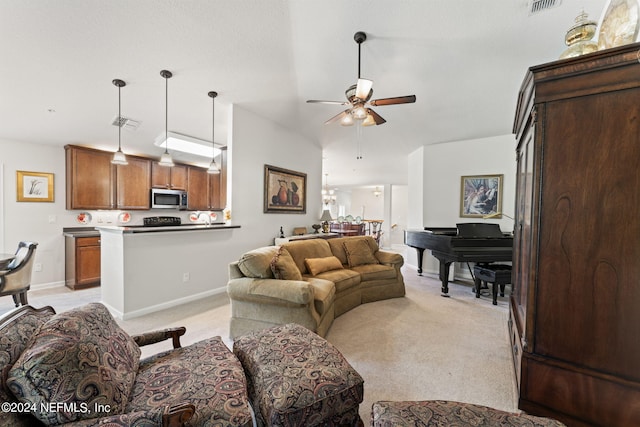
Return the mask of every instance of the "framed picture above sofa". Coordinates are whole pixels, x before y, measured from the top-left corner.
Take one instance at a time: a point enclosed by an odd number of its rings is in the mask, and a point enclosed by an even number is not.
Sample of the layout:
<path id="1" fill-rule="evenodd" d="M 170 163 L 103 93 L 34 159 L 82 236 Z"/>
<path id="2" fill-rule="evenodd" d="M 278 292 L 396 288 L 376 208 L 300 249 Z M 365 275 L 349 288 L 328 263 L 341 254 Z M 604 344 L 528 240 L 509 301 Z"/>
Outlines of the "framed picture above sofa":
<path id="1" fill-rule="evenodd" d="M 264 169 L 264 213 L 306 213 L 306 183 L 307 177 L 306 173 L 298 172 L 265 164 Z"/>

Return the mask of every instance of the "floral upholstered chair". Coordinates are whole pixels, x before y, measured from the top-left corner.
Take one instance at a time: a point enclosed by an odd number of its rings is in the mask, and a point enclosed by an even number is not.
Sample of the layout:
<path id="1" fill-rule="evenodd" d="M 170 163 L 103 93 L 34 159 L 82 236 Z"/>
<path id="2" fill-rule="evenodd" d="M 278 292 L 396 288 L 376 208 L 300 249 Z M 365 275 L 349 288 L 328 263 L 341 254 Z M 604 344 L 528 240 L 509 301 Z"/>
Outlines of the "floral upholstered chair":
<path id="1" fill-rule="evenodd" d="M 105 425 L 114 426 L 252 426 L 252 416 L 246 392 L 246 380 L 240 363 L 219 337 L 213 337 L 182 348 L 178 337 L 186 332 L 184 328 L 175 328 L 138 336 L 130 336 L 120 328 L 102 304 L 94 303 L 56 315 L 51 307 L 37 310 L 30 306 L 23 306 L 0 322 L 0 358 L 2 377 L 1 397 L 3 406 L 11 410 L 0 412 L 0 426 L 60 425 L 79 426 Z M 158 342 L 173 338 L 174 349 L 141 360 L 139 346 Z"/>

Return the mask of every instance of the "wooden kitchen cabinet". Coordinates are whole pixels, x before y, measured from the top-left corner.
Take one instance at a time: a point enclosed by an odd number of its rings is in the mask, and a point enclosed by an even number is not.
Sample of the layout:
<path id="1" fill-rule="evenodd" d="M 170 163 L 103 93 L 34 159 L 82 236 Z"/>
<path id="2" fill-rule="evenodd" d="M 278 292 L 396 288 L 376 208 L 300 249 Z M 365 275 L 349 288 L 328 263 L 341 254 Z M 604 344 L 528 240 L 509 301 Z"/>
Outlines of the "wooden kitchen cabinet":
<path id="1" fill-rule="evenodd" d="M 517 141 L 516 222 L 513 253 L 513 291 L 510 297 L 510 334 L 519 392 L 519 407 L 530 414 L 552 417 L 572 426 L 623 426 L 640 425 L 640 284 L 640 180 L 638 172 L 640 157 L 640 68 L 637 54 L 640 44 L 633 44 L 533 67 L 527 72 L 520 92 L 514 125 Z"/>
<path id="2" fill-rule="evenodd" d="M 200 167 L 190 166 L 188 168 L 188 184 L 187 188 L 188 198 L 188 209 L 195 210 L 209 210 L 209 175 L 206 170 Z"/>
<path id="3" fill-rule="evenodd" d="M 151 175 L 152 179 L 151 186 L 154 188 L 164 188 L 178 190 L 187 190 L 188 174 L 186 165 L 176 165 L 172 167 L 160 166 L 159 163 L 154 161 L 152 164 L 152 171 Z"/>
<path id="4" fill-rule="evenodd" d="M 192 166 L 188 166 L 188 203 L 189 209 L 200 210 L 223 210 L 226 206 L 226 191 L 227 179 L 226 160 L 227 152 L 225 147 L 222 151 L 219 161 L 220 173 L 209 174 L 205 169 Z"/>
<path id="5" fill-rule="evenodd" d="M 101 249 L 99 236 L 81 237 L 65 236 L 65 285 L 69 288 L 74 290 L 87 288 L 100 285 L 101 275 Z"/>
<path id="6" fill-rule="evenodd" d="M 127 156 L 128 165 L 118 165 L 116 168 L 116 209 L 146 210 L 150 208 L 150 194 L 151 168 L 151 160 L 132 156 Z"/>
<path id="7" fill-rule="evenodd" d="M 66 209 L 115 209 L 115 167 L 111 164 L 112 154 L 108 152 L 72 146 L 65 146 L 66 158 Z"/>
<path id="8" fill-rule="evenodd" d="M 113 153 L 83 147 L 71 146 L 65 146 L 66 154 L 66 208 L 71 210 L 76 209 L 134 209 L 145 210 L 150 208 L 150 199 L 151 159 L 132 156 L 127 156 L 128 165 L 116 165 L 111 164 Z"/>

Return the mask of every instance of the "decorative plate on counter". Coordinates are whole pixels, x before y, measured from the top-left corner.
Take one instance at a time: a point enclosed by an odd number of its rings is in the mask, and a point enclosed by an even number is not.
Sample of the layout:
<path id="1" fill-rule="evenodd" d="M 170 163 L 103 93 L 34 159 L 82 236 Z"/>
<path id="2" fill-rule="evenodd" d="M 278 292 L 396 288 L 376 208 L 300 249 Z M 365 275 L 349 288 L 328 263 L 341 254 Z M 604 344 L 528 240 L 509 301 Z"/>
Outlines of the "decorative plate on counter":
<path id="1" fill-rule="evenodd" d="M 214 212 L 210 212 L 209 214 L 211 221 L 216 221 L 218 217 L 218 215 Z"/>
<path id="2" fill-rule="evenodd" d="M 118 221 L 122 223 L 128 223 L 131 219 L 131 215 L 130 213 L 125 211 L 125 212 L 120 213 L 118 217 Z"/>
<path id="3" fill-rule="evenodd" d="M 86 212 L 82 212 L 78 214 L 76 218 L 76 221 L 81 224 L 89 224 L 91 221 L 92 217 L 90 213 Z"/>
<path id="4" fill-rule="evenodd" d="M 191 212 L 189 216 L 190 221 L 193 222 L 197 222 L 199 218 L 199 213 L 197 212 Z"/>

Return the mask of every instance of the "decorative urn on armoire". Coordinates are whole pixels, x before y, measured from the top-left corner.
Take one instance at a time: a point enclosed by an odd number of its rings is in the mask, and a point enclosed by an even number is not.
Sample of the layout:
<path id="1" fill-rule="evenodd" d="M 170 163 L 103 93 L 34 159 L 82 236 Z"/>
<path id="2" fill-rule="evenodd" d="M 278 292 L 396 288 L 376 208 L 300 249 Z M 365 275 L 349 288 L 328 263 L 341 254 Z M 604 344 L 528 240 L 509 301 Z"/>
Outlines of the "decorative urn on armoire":
<path id="1" fill-rule="evenodd" d="M 572 426 L 596 425 L 612 427 L 640 426 L 640 172 L 640 64 L 638 60 L 639 44 L 633 44 L 532 67 L 527 72 L 519 94 L 514 127 L 517 143 L 516 223 L 513 252 L 513 290 L 510 300 L 510 333 L 515 371 L 519 390 L 519 407 L 528 413 L 552 417 Z"/>

